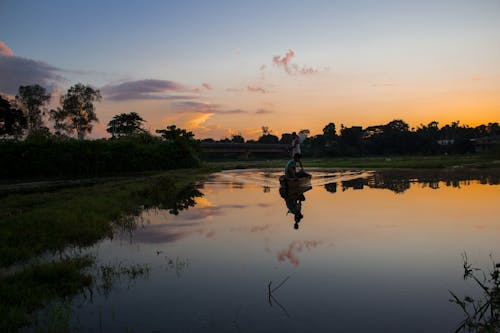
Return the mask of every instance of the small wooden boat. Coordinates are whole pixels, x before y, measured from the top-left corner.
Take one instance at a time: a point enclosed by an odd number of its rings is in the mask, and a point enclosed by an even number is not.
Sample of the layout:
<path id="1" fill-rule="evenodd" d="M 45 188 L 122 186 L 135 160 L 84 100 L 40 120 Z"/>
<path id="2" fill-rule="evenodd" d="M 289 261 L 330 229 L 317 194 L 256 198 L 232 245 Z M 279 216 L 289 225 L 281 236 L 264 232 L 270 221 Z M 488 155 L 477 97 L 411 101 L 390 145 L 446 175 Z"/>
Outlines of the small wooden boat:
<path id="1" fill-rule="evenodd" d="M 310 174 L 303 172 L 301 172 L 297 174 L 298 178 L 289 178 L 284 175 L 280 176 L 279 180 L 280 182 L 281 187 L 285 187 L 289 188 L 296 187 L 309 187 L 310 185 L 311 180 L 312 176 Z"/>

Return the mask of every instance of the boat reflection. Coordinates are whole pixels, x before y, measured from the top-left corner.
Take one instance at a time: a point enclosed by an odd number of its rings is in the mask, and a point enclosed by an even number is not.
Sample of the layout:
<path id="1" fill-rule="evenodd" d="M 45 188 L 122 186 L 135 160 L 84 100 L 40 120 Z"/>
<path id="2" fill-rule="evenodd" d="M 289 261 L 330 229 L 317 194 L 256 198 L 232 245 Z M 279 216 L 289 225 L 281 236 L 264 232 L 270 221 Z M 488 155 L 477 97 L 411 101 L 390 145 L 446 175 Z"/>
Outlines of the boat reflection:
<path id="1" fill-rule="evenodd" d="M 300 187 L 281 187 L 279 191 L 280 195 L 284 200 L 288 210 L 287 214 L 290 213 L 294 215 L 294 229 L 298 229 L 300 221 L 303 219 L 302 208 L 302 202 L 306 200 L 304 193 L 312 189 L 312 185 L 307 185 Z"/>

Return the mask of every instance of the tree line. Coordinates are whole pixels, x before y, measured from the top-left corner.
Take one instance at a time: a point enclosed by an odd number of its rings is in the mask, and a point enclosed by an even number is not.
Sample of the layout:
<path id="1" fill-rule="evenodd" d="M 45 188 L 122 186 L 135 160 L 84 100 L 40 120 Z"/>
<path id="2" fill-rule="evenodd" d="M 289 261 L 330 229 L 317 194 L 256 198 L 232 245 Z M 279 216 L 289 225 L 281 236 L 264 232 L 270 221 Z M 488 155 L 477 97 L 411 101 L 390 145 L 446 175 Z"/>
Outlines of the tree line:
<path id="1" fill-rule="evenodd" d="M 312 157 L 378 155 L 433 154 L 440 154 L 444 153 L 459 154 L 481 151 L 498 151 L 500 142 L 500 125 L 496 122 L 492 122 L 473 127 L 463 125 L 458 121 L 440 127 L 438 121 L 432 121 L 426 125 L 422 124 L 416 128 L 412 128 L 403 120 L 393 120 L 386 124 L 369 126 L 365 128 L 358 126 L 347 127 L 342 124 L 338 133 L 335 123 L 331 122 L 324 127 L 321 134 L 308 137 L 310 131 L 306 129 L 298 132 L 304 137 L 301 147 L 304 155 Z M 210 138 L 202 140 L 202 142 L 247 143 L 278 144 L 289 144 L 292 139 L 292 133 L 284 133 L 279 137 L 273 134 L 269 127 L 263 125 L 261 136 L 256 140 L 245 140 L 241 134 L 236 134 L 231 137 L 216 141 Z"/>
<path id="2" fill-rule="evenodd" d="M 0 95 L 0 138 L 5 138 L 0 143 L 0 178 L 9 179 L 18 178 L 94 176 L 111 175 L 123 173 L 196 167 L 200 164 L 200 155 L 199 142 L 194 137 L 193 133 L 172 125 L 156 131 L 157 135 L 153 135 L 143 128 L 144 120 L 135 112 L 118 114 L 108 123 L 107 130 L 111 135 L 111 139 L 84 140 L 91 131 L 97 119 L 95 103 L 101 101 L 102 97 L 99 91 L 89 86 L 78 83 L 69 88 L 65 94 L 61 96 L 58 108 L 47 110 L 51 97 L 41 85 L 21 86 L 15 98 L 10 101 Z M 51 129 L 46 125 L 47 120 L 52 123 Z"/>

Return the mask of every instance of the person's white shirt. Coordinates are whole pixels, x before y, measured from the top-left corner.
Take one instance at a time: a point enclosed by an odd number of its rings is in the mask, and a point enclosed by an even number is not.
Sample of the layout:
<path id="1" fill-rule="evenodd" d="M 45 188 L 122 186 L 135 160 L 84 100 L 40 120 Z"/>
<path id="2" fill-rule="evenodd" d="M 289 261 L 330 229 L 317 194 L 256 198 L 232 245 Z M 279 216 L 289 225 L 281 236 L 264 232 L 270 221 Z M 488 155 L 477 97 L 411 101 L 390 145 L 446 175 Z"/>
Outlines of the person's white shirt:
<path id="1" fill-rule="evenodd" d="M 296 153 L 301 154 L 300 143 L 299 139 L 297 136 L 292 142 L 292 149 L 291 154 L 292 158 Z"/>

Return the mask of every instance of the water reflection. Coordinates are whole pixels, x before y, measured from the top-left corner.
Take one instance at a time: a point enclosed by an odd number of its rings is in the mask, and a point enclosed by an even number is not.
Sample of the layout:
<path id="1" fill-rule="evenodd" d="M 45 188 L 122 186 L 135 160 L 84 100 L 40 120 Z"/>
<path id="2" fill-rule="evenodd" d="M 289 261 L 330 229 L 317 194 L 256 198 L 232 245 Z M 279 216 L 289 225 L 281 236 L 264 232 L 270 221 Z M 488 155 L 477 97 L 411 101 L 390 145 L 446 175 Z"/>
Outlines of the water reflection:
<path id="1" fill-rule="evenodd" d="M 357 190 L 361 190 L 365 187 L 376 189 L 387 189 L 395 193 L 401 194 L 409 190 L 412 184 L 419 184 L 424 188 L 438 189 L 442 186 L 459 188 L 470 185 L 474 181 L 478 182 L 485 185 L 496 185 L 500 184 L 500 177 L 487 171 L 470 170 L 465 170 L 386 170 L 374 172 L 367 176 L 346 180 L 342 180 L 338 182 L 341 186 L 342 192 L 350 189 Z M 337 193 L 337 182 L 334 181 L 323 185 L 328 192 Z"/>
<path id="2" fill-rule="evenodd" d="M 457 269 L 461 265 L 456 255 L 466 250 L 476 256 L 500 251 L 498 236 L 500 232 L 498 199 L 500 186 L 485 186 L 498 184 L 498 175 L 475 171 L 412 170 L 376 171 L 351 170 L 347 171 L 319 169 L 313 171 L 312 187 L 293 190 L 280 189 L 278 179 L 282 171 L 271 169 L 264 172 L 258 170 L 228 171 L 212 175 L 203 185 L 186 191 L 187 195 L 171 207 L 150 205 L 141 212 L 141 226 L 134 231 L 131 242 L 107 241 L 98 246 L 100 261 L 109 262 L 123 258 L 151 267 L 148 279 L 138 279 L 131 290 L 112 288 L 108 298 L 96 299 L 94 304 L 86 304 L 78 309 L 80 321 L 89 325 L 88 331 L 99 331 L 95 308 L 99 306 L 103 314 L 103 332 L 138 331 L 187 332 L 192 331 L 215 332 L 308 332 L 452 332 L 463 318 L 459 308 L 448 302 L 448 290 L 469 292 Z M 275 288 L 289 276 L 280 291 Z M 189 258 L 186 264 L 176 258 Z M 475 299 L 481 295 L 469 294 Z M 118 320 L 111 319 L 116 312 Z"/>
<path id="3" fill-rule="evenodd" d="M 281 187 L 279 191 L 280 195 L 284 200 L 286 206 L 288 210 L 287 214 L 290 213 L 294 216 L 294 229 L 299 229 L 299 224 L 303 217 L 302 212 L 302 202 L 306 200 L 304 193 L 313 188 L 310 186 L 306 186 L 302 187 L 291 188 L 285 187 Z"/>

